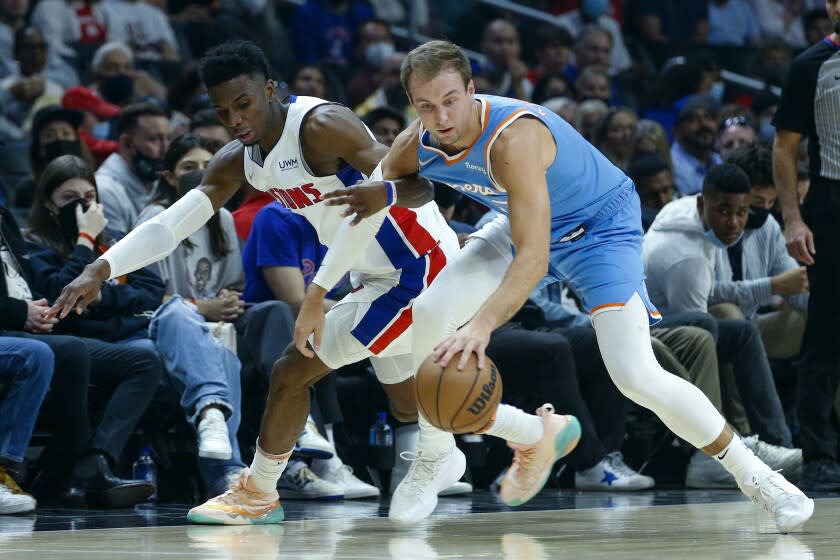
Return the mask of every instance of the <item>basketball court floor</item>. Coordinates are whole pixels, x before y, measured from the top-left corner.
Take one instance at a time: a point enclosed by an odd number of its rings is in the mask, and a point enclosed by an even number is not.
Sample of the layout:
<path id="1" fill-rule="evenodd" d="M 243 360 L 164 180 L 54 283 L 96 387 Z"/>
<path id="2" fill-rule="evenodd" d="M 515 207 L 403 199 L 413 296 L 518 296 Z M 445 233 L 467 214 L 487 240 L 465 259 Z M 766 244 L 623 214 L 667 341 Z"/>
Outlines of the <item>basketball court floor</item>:
<path id="1" fill-rule="evenodd" d="M 28 560 L 179 559 L 257 560 L 296 559 L 442 560 L 458 558 L 528 560 L 604 558 L 615 560 L 630 558 L 775 559 L 840 558 L 840 494 L 817 496 L 815 515 L 801 533 L 779 535 L 768 514 L 756 508 L 734 491 L 661 491 L 627 494 L 588 493 L 548 490 L 516 511 L 504 506 L 489 492 L 476 492 L 472 497 L 444 498 L 434 516 L 419 526 L 398 529 L 387 520 L 387 501 L 354 501 L 326 503 L 286 502 L 287 521 L 284 525 L 236 527 L 186 526 L 184 518 L 187 506 L 139 506 L 133 510 L 107 511 L 46 509 L 33 516 L 0 516 L 0 559 Z"/>

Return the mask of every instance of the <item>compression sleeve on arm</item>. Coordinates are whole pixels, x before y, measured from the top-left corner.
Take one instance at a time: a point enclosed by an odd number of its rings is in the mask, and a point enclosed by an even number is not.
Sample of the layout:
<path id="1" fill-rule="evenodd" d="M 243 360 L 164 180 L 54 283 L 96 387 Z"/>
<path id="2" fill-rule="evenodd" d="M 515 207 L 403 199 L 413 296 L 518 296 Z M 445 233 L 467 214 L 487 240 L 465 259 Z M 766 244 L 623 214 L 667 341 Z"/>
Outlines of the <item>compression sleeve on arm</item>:
<path id="1" fill-rule="evenodd" d="M 328 291 L 334 288 L 337 284 L 351 268 L 358 258 L 373 240 L 388 215 L 390 209 L 386 207 L 369 217 L 360 221 L 357 225 L 352 226 L 353 216 L 345 218 L 339 226 L 332 242 L 313 280 L 314 283 Z M 369 180 L 374 181 L 383 181 L 381 162 L 370 175 Z"/>
<path id="2" fill-rule="evenodd" d="M 132 272 L 166 257 L 177 247 L 180 242 L 205 224 L 214 213 L 213 205 L 205 193 L 197 189 L 192 189 L 185 195 L 162 213 L 138 226 L 101 256 L 110 264 L 110 278 L 115 278 Z"/>

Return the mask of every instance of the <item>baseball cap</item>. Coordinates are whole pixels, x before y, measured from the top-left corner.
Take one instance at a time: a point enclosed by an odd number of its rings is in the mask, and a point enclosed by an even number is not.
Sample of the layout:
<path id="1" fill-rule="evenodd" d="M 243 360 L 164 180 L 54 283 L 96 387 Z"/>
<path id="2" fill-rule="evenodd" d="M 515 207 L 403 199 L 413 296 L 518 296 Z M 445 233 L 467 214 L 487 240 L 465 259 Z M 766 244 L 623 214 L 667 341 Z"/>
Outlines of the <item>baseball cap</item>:
<path id="1" fill-rule="evenodd" d="M 33 117 L 31 131 L 33 138 L 37 138 L 39 132 L 46 124 L 58 121 L 67 122 L 75 129 L 82 125 L 83 116 L 80 112 L 63 108 L 58 105 L 48 105 L 37 111 Z"/>
<path id="2" fill-rule="evenodd" d="M 100 119 L 110 119 L 115 117 L 121 113 L 121 108 L 104 100 L 100 97 L 92 90 L 88 88 L 77 86 L 69 89 L 65 92 L 62 101 L 62 106 L 67 109 L 90 112 Z"/>

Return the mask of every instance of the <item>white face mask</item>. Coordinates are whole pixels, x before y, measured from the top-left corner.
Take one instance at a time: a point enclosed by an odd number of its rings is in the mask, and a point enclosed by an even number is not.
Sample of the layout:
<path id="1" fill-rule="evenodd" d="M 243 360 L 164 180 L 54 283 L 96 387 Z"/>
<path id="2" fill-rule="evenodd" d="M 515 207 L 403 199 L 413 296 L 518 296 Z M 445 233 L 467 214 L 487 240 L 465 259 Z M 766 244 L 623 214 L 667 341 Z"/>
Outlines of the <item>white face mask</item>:
<path id="1" fill-rule="evenodd" d="M 389 42 L 378 42 L 367 45 L 365 52 L 365 59 L 368 65 L 377 68 L 381 68 L 388 59 L 395 51 L 394 43 Z"/>

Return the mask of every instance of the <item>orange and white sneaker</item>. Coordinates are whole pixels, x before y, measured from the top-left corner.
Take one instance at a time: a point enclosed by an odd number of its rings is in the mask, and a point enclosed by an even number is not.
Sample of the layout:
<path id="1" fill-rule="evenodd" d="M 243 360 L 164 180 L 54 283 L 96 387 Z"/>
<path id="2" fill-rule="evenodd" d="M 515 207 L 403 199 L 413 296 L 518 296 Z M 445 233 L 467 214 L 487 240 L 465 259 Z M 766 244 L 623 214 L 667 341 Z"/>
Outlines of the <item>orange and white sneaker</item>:
<path id="1" fill-rule="evenodd" d="M 281 523 L 284 519 L 284 512 L 276 490 L 266 493 L 250 491 L 245 487 L 250 473 L 246 467 L 231 484 L 226 492 L 190 510 L 186 518 L 190 523 L 201 524 L 228 525 L 273 524 Z"/>
<path id="2" fill-rule="evenodd" d="M 553 404 L 545 404 L 535 412 L 542 418 L 544 426 L 544 435 L 535 445 L 521 445 L 508 442 L 508 446 L 514 450 L 514 456 L 512 464 L 505 475 L 500 488 L 500 497 L 505 504 L 512 506 L 519 506 L 534 497 L 544 486 L 555 462 L 568 454 L 576 447 L 581 435 L 581 426 L 576 417 L 569 415 L 563 416 L 554 414 Z"/>

